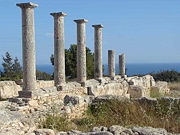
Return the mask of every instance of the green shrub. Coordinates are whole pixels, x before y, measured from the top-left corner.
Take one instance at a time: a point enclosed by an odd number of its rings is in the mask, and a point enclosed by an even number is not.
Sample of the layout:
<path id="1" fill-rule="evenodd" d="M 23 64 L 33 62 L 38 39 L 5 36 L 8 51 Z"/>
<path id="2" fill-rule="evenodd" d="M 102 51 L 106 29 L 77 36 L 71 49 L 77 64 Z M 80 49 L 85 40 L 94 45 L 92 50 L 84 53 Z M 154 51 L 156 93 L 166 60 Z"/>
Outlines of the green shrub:
<path id="1" fill-rule="evenodd" d="M 151 88 L 150 93 L 150 97 L 155 98 L 162 97 L 165 96 L 161 93 L 158 92 L 160 91 L 158 91 L 154 88 Z"/>
<path id="2" fill-rule="evenodd" d="M 151 74 L 156 81 L 160 81 L 175 82 L 180 81 L 180 73 L 177 72 L 172 70 L 173 71 L 164 71 L 156 73 L 151 73 Z"/>
<path id="3" fill-rule="evenodd" d="M 72 126 L 70 126 L 70 124 L 66 116 L 62 116 L 58 114 L 51 114 L 47 115 L 46 119 L 39 124 L 39 128 L 43 128 L 54 129 L 60 131 L 67 131 L 71 130 Z"/>
<path id="4" fill-rule="evenodd" d="M 38 70 L 36 70 L 36 76 L 37 80 L 52 80 L 52 75 L 49 74 L 45 72 L 42 72 Z"/>

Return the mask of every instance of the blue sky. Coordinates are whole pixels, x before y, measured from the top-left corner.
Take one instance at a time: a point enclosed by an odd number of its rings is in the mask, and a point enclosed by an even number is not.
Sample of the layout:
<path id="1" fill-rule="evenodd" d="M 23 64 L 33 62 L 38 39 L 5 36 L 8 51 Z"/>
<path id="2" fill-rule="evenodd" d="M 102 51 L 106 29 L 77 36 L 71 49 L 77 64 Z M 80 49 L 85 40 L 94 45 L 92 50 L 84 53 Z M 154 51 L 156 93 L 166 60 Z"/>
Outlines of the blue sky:
<path id="1" fill-rule="evenodd" d="M 94 40 L 94 30 L 91 25 L 96 24 L 104 24 L 103 35 L 103 63 L 107 63 L 107 53 L 108 49 L 115 50 L 116 54 L 116 62 L 118 62 L 118 55 L 122 53 L 126 53 L 126 59 L 127 63 L 180 63 L 180 0 L 88 0 L 32 0 L 31 2 L 38 4 L 40 6 L 35 9 L 35 20 L 36 42 L 36 54 L 37 64 L 50 64 L 49 58 L 53 51 L 53 18 L 49 14 L 52 12 L 64 12 L 68 14 L 65 18 L 65 48 L 68 48 L 72 44 L 76 43 L 76 25 L 72 20 L 84 18 L 90 21 L 87 24 L 87 45 L 93 52 Z M 0 0 L 0 55 L 2 56 L 7 51 L 11 53 L 13 57 L 17 56 L 21 60 L 22 54 L 21 47 L 22 49 L 21 40 L 21 9 L 15 6 L 15 3 L 30 2 L 26 0 Z"/>

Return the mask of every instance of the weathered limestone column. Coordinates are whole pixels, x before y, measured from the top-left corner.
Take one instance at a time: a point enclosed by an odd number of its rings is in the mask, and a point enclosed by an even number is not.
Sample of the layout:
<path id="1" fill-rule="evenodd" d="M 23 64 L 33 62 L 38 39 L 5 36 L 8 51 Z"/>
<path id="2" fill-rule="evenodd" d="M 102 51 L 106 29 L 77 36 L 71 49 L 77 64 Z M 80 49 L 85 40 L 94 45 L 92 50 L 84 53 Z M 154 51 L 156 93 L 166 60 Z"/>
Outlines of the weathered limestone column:
<path id="1" fill-rule="evenodd" d="M 36 89 L 36 72 L 35 53 L 35 41 L 34 22 L 34 8 L 35 8 L 39 5 L 31 3 L 23 3 L 15 4 L 22 9 L 22 37 L 23 61 L 23 91 L 20 91 L 19 93 L 19 97 L 30 98 L 32 97 L 32 91 Z"/>
<path id="2" fill-rule="evenodd" d="M 109 76 L 113 78 L 114 76 L 115 78 L 115 51 L 111 50 L 108 50 L 108 66 Z"/>
<path id="3" fill-rule="evenodd" d="M 85 82 L 87 77 L 86 72 L 86 36 L 85 23 L 89 22 L 88 21 L 84 19 L 79 19 L 81 20 L 75 20 L 73 21 L 77 23 L 77 80 L 82 83 L 84 83 Z"/>
<path id="4" fill-rule="evenodd" d="M 61 86 L 65 84 L 65 61 L 64 44 L 64 16 L 68 15 L 67 14 L 60 12 L 58 13 L 51 13 L 51 14 L 54 18 L 54 79 L 55 85 L 56 87 Z"/>
<path id="5" fill-rule="evenodd" d="M 94 75 L 96 79 L 101 79 L 103 77 L 103 73 L 102 60 L 102 30 L 103 26 L 101 25 L 92 25 L 94 28 L 94 53 L 95 51 L 94 58 L 94 63 L 95 61 L 94 66 L 95 66 L 94 69 Z"/>
<path id="6" fill-rule="evenodd" d="M 121 54 L 120 56 L 119 54 L 119 69 L 120 67 L 119 71 L 120 69 L 120 75 L 123 76 L 125 75 L 125 54 Z"/>

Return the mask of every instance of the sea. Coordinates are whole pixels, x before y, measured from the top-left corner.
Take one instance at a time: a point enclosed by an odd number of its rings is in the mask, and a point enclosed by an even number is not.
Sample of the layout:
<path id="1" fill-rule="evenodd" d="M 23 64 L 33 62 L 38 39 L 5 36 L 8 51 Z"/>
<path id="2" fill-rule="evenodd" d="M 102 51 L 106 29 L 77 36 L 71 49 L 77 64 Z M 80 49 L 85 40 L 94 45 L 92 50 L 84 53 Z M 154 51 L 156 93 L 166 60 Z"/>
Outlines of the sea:
<path id="1" fill-rule="evenodd" d="M 126 64 L 126 74 L 129 76 L 141 74 L 144 74 L 155 73 L 163 71 L 172 70 L 179 72 L 180 72 L 180 63 L 150 63 L 152 64 L 148 63 L 144 64 L 130 63 L 132 64 Z M 54 69 L 52 65 L 37 65 L 37 69 L 43 72 L 45 72 L 51 74 L 53 73 Z M 104 75 L 107 75 L 108 73 L 108 65 L 106 64 L 104 64 Z M 116 64 L 116 74 L 119 74 L 119 66 L 120 65 Z"/>

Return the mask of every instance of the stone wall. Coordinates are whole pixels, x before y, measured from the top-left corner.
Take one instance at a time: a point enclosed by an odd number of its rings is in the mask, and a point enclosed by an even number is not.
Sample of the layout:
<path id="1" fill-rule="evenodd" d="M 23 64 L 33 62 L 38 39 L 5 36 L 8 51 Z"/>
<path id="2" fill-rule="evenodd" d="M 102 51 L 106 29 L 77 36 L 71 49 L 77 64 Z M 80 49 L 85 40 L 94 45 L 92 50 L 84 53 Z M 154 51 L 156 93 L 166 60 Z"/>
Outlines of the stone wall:
<path id="1" fill-rule="evenodd" d="M 11 97 L 16 96 L 18 95 L 18 91 L 22 90 L 21 86 L 16 84 L 14 81 L 0 81 L 0 99 L 3 98 L 7 98 Z"/>
<path id="2" fill-rule="evenodd" d="M 169 93 L 170 89 L 169 90 L 167 82 L 160 81 L 156 82 L 155 81 L 151 75 L 146 75 L 142 77 L 135 76 L 126 78 L 128 79 L 127 80 L 129 84 L 129 88 L 128 93 L 129 93 L 131 98 L 149 97 L 150 97 L 150 93 L 151 91 L 154 92 L 162 94 Z"/>
<path id="3" fill-rule="evenodd" d="M 116 76 L 112 79 L 108 77 L 105 77 L 98 81 L 94 79 L 88 80 L 85 82 L 84 86 L 81 86 L 81 84 L 76 82 L 68 82 L 63 88 L 63 90 L 74 91 L 75 91 L 80 88 L 87 92 L 86 93 L 86 94 L 95 96 L 108 95 L 114 95 L 130 97 L 134 98 L 145 97 L 150 97 L 150 90 L 158 91 L 160 93 L 168 93 L 169 89 L 167 85 L 167 82 L 155 82 L 152 76 L 148 75 L 141 77 L 133 76 L 135 77 L 129 77 L 121 78 L 121 76 Z M 0 99 L 11 98 L 17 96 L 18 96 L 18 91 L 22 91 L 22 81 L 15 81 L 17 82 L 11 81 L 0 81 Z M 36 83 L 38 89 L 42 88 L 42 89 L 46 88 L 46 91 L 48 88 L 52 90 L 54 85 L 54 81 L 48 81 L 38 80 Z"/>
<path id="4" fill-rule="evenodd" d="M 16 82 L 14 81 L 0 81 L 0 99 L 12 98 L 13 97 L 18 96 L 18 91 L 21 91 L 22 89 L 22 82 L 21 80 Z M 54 81 L 48 81 L 38 80 L 36 86 L 37 84 L 37 88 L 43 88 L 50 87 L 54 86 Z"/>
<path id="5" fill-rule="evenodd" d="M 0 102 L 0 132 L 6 132 L 4 133 L 11 132 L 16 133 L 22 135 L 22 134 L 31 132 L 36 129 L 39 122 L 41 120 L 48 114 L 56 111 L 61 114 L 66 114 L 70 118 L 75 118 L 82 117 L 84 112 L 87 110 L 89 104 L 99 100 L 103 101 L 115 97 L 120 97 L 121 99 L 125 99 L 129 100 L 129 94 L 133 95 L 142 96 L 143 91 L 146 87 L 150 90 L 152 83 L 152 78 L 147 76 L 142 78 L 134 77 L 138 79 L 130 78 L 122 78 L 119 76 L 117 76 L 112 79 L 106 77 L 98 81 L 94 79 L 89 80 L 82 86 L 82 84 L 75 82 L 69 82 L 59 91 L 56 87 L 52 86 L 53 87 L 47 87 L 53 84 L 52 80 L 47 83 L 45 88 L 40 88 L 33 91 L 33 96 L 31 99 L 21 98 L 10 98 L 9 101 L 4 101 Z M 130 100 L 137 101 L 140 103 L 147 104 L 155 104 L 165 99 L 168 103 L 178 103 L 175 105 L 179 105 L 179 99 L 166 98 L 156 99 L 145 98 L 137 99 L 132 99 Z M 142 89 L 136 91 L 132 94 L 133 91 L 129 92 L 129 87 L 138 87 L 139 84 Z M 47 82 L 45 81 L 40 81 L 39 87 L 46 85 L 42 84 Z M 21 87 L 15 84 L 10 81 L 13 86 Z M 137 85 L 131 84 L 134 79 Z M 7 83 L 11 88 L 8 87 L 9 90 L 14 87 Z M 141 93 L 139 95 L 136 93 Z M 5 84 L 5 82 L 2 83 Z M 159 86 L 159 84 L 156 85 Z"/>

